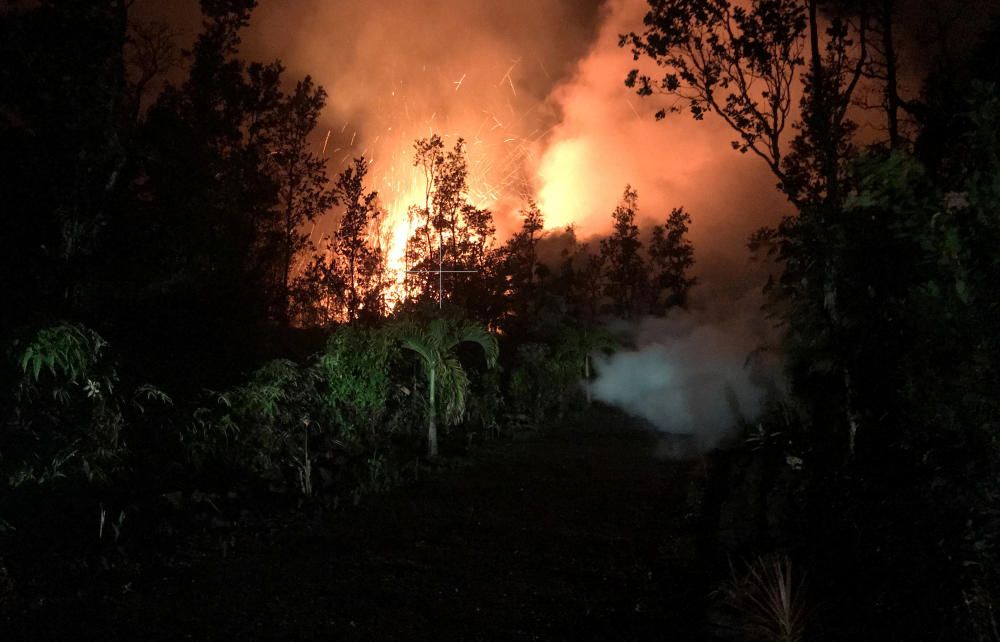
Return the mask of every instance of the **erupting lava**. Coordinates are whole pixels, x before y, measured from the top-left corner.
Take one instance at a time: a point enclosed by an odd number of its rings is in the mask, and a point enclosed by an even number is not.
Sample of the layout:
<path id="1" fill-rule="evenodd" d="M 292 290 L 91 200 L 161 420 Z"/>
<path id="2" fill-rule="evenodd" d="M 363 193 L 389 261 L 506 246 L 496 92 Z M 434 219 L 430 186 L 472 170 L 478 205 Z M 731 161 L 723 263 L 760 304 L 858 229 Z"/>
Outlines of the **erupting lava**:
<path id="1" fill-rule="evenodd" d="M 358 133 L 344 124 L 339 135 L 346 144 L 329 150 L 332 171 L 340 171 L 356 156 L 363 156 L 369 160 L 370 189 L 377 191 L 385 214 L 371 240 L 381 251 L 395 285 L 388 290 L 386 303 L 393 307 L 403 295 L 406 276 L 406 245 L 414 230 L 409 211 L 412 206 L 423 206 L 426 201 L 427 179 L 422 168 L 414 166 L 414 144 L 416 140 L 438 134 L 449 149 L 461 138 L 466 142 L 468 177 L 468 200 L 474 207 L 492 210 L 501 237 L 510 231 L 510 213 L 518 209 L 533 194 L 534 186 L 528 177 L 541 131 L 536 129 L 531 136 L 522 136 L 523 119 L 503 93 L 516 94 L 512 65 L 505 73 L 495 91 L 484 99 L 478 94 L 462 96 L 463 85 L 471 82 L 469 73 L 454 81 L 455 88 L 451 118 L 440 118 L 436 111 L 419 120 L 413 116 L 421 110 L 419 102 L 407 100 L 406 83 L 400 82 L 379 105 L 375 121 L 381 130 L 368 146 L 360 147 Z"/>
<path id="2" fill-rule="evenodd" d="M 628 183 L 640 192 L 641 226 L 659 221 L 681 204 L 693 213 L 692 238 L 703 247 L 726 245 L 740 249 L 747 235 L 788 207 L 772 189 L 767 169 L 728 150 L 731 133 L 723 123 L 679 118 L 658 124 L 653 117 L 661 102 L 639 100 L 623 82 L 634 62 L 618 45 L 618 34 L 642 28 L 645 0 L 595 0 L 592 23 L 564 23 L 568 15 L 577 15 L 579 4 L 565 0 L 530 0 L 531 12 L 548 16 L 537 25 L 524 25 L 519 3 L 455 3 L 450 0 L 394 1 L 385 12 L 362 13 L 363 2 L 316 3 L 317 20 L 300 25 L 294 51 L 304 70 L 322 70 L 317 78 L 329 91 L 328 119 L 316 144 L 323 144 L 332 174 L 343 170 L 355 157 L 364 156 L 370 163 L 367 189 L 376 190 L 385 209 L 375 241 L 397 283 L 389 298 L 399 299 L 406 275 L 405 248 L 413 229 L 407 210 L 426 201 L 424 170 L 413 166 L 415 140 L 438 134 L 450 149 L 460 137 L 466 141 L 470 203 L 493 212 L 498 241 L 502 242 L 521 224 L 516 214 L 530 198 L 536 201 L 550 231 L 573 225 L 579 238 L 605 233 L 610 227 L 610 214 Z M 738 193 L 740 202 L 754 204 L 739 217 L 731 216 L 731 203 L 719 195 Z M 331 26 L 344 29 L 339 40 L 328 37 Z M 326 232 L 336 219 L 318 224 Z"/>

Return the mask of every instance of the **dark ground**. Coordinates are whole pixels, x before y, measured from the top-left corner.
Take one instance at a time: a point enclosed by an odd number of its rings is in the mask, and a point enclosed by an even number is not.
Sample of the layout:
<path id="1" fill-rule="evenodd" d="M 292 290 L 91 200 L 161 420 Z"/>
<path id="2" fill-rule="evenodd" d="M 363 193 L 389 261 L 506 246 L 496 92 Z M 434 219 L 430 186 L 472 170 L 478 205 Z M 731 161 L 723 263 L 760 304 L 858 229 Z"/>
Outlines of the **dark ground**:
<path id="1" fill-rule="evenodd" d="M 697 580 L 695 524 L 686 514 L 686 492 L 691 466 L 656 458 L 657 440 L 648 433 L 618 426 L 584 430 L 565 429 L 534 439 L 491 443 L 476 450 L 464 465 L 445 470 L 387 494 L 364 498 L 359 506 L 296 519 L 275 529 L 272 536 L 247 545 L 235 540 L 225 556 L 216 551 L 196 557 L 191 565 L 145 575 L 112 596 L 51 605 L 37 611 L 24 639 L 358 639 L 393 640 L 701 639 L 704 587 Z"/>

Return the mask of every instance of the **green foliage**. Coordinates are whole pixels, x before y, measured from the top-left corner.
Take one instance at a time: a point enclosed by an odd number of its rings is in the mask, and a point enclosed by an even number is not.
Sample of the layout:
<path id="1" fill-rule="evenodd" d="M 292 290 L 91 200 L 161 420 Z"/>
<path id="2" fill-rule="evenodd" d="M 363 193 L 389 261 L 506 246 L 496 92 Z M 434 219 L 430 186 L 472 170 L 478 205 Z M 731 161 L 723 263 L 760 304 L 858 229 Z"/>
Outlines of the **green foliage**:
<path id="1" fill-rule="evenodd" d="M 325 433 L 318 422 L 316 403 L 318 396 L 316 389 L 317 375 L 309 368 L 304 368 L 289 360 L 280 359 L 269 362 L 254 372 L 249 382 L 235 388 L 219 399 L 225 405 L 225 412 L 218 420 L 224 435 L 232 437 L 231 445 L 227 440 L 225 454 L 234 457 L 236 465 L 247 468 L 251 472 L 271 480 L 285 471 L 292 471 L 300 490 L 308 496 L 312 491 L 312 471 L 314 455 L 310 453 L 310 442 L 315 453 L 316 444 Z"/>
<path id="2" fill-rule="evenodd" d="M 123 389 L 116 369 L 104 356 L 108 344 L 94 331 L 81 325 L 64 323 L 40 330 L 15 356 L 22 375 L 10 415 L 3 418 L 4 449 L 1 463 L 10 487 L 31 482 L 42 485 L 61 479 L 79 478 L 91 481 L 106 481 L 114 470 L 120 467 L 126 450 L 122 433 L 145 412 L 150 402 L 165 407 L 172 403 L 170 397 L 156 387 L 146 384 L 129 391 Z"/>
<path id="3" fill-rule="evenodd" d="M 426 374 L 434 371 L 440 394 L 438 400 L 445 425 L 456 425 L 464 416 L 469 379 L 457 355 L 454 351 L 460 343 L 474 343 L 483 350 L 487 367 L 491 368 L 496 365 L 499 349 L 496 338 L 484 328 L 476 323 L 453 319 L 439 318 L 424 324 L 402 324 L 396 327 L 395 332 L 403 347 L 419 355 Z"/>
<path id="4" fill-rule="evenodd" d="M 560 363 L 566 364 L 560 367 L 567 372 L 569 377 L 589 379 L 592 373 L 590 365 L 591 358 L 597 354 L 609 352 L 620 346 L 620 342 L 602 326 L 590 325 L 565 325 L 556 344 L 556 355 Z"/>
<path id="5" fill-rule="evenodd" d="M 94 366 L 107 344 L 96 332 L 77 324 L 62 324 L 42 329 L 24 349 L 20 358 L 20 367 L 23 373 L 28 376 L 28 383 L 37 383 L 44 367 L 52 376 L 64 379 L 71 383 L 78 383 Z"/>
<path id="6" fill-rule="evenodd" d="M 455 351 L 459 344 L 470 343 L 478 345 L 483 351 L 488 369 L 495 367 L 499 353 L 499 347 L 496 338 L 481 325 L 458 318 L 440 317 L 427 322 L 403 321 L 392 328 L 393 335 L 399 340 L 402 347 L 415 353 L 420 357 L 425 376 L 428 382 L 428 452 L 431 457 L 437 456 L 437 418 L 439 408 L 444 425 L 449 426 L 459 423 L 464 416 L 469 385 L 469 379 Z"/>
<path id="7" fill-rule="evenodd" d="M 391 379 L 390 366 L 392 339 L 384 329 L 350 326 L 341 326 L 332 332 L 323 351 L 319 356 L 316 366 L 322 382 L 320 393 L 325 412 L 336 424 L 341 432 L 349 435 L 365 428 L 372 429 L 384 416 L 393 383 Z"/>
<path id="8" fill-rule="evenodd" d="M 518 347 L 512 368 L 509 385 L 510 408 L 514 413 L 527 418 L 533 426 L 539 427 L 548 419 L 560 420 L 573 404 L 581 405 L 581 382 L 586 383 L 592 375 L 591 361 L 594 356 L 614 349 L 618 345 L 614 338 L 602 328 L 596 326 L 564 324 L 551 342 L 525 342 Z"/>

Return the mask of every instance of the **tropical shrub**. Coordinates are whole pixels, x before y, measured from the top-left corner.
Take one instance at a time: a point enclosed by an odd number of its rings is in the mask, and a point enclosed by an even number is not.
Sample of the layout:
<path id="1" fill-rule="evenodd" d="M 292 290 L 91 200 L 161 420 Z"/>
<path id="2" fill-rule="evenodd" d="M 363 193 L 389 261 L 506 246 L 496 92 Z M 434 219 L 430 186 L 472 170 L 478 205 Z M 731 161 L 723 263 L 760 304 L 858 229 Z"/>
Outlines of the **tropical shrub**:
<path id="1" fill-rule="evenodd" d="M 387 405 L 393 390 L 390 363 L 392 342 L 388 333 L 383 329 L 364 327 L 342 326 L 333 331 L 316 363 L 319 387 L 319 396 L 325 416 L 335 425 L 338 432 L 347 439 L 362 431 L 374 432 L 387 415 Z"/>
<path id="2" fill-rule="evenodd" d="M 438 455 L 438 440 L 437 421 L 439 410 L 443 425 L 450 426 L 458 424 L 464 418 L 469 384 L 469 379 L 456 352 L 457 347 L 463 343 L 477 344 L 484 352 L 487 368 L 496 366 L 499 350 L 497 339 L 479 324 L 461 319 L 444 317 L 421 323 L 410 321 L 398 323 L 393 329 L 402 346 L 418 355 L 427 384 L 427 418 L 428 422 L 427 441 L 428 457 L 433 458 Z"/>
<path id="3" fill-rule="evenodd" d="M 509 383 L 510 405 L 515 418 L 522 418 L 539 427 L 546 419 L 561 419 L 574 404 L 581 405 L 583 393 L 588 390 L 580 384 L 586 382 L 592 374 L 591 360 L 593 355 L 613 348 L 615 344 L 610 335 L 600 329 L 566 325 L 551 343 L 529 342 L 523 343 L 517 350 Z"/>
<path id="4" fill-rule="evenodd" d="M 157 388 L 146 384 L 125 391 L 113 362 L 106 354 L 107 344 L 95 331 L 78 324 L 65 323 L 42 329 L 18 351 L 16 364 L 21 376 L 15 388 L 13 402 L 2 426 L 4 447 L 0 463 L 8 485 L 14 487 L 27 483 L 45 484 L 60 479 L 77 477 L 89 481 L 106 481 L 113 470 L 121 466 L 126 449 L 123 434 L 129 422 L 145 412 L 147 403 L 171 404 L 170 398 Z"/>
<path id="5" fill-rule="evenodd" d="M 552 384 L 551 376 L 552 352 L 550 347 L 541 343 L 526 343 L 518 347 L 509 383 L 510 406 L 515 420 L 524 420 L 535 427 L 541 423 L 548 408 L 552 405 L 553 399 L 550 388 Z"/>
<path id="6" fill-rule="evenodd" d="M 248 382 L 216 397 L 220 414 L 209 425 L 216 430 L 215 434 L 208 433 L 208 438 L 220 455 L 230 463 L 265 479 L 277 480 L 290 475 L 295 486 L 305 495 L 311 495 L 313 490 L 313 465 L 317 446 L 329 436 L 329 431 L 319 420 L 318 395 L 316 387 L 317 375 L 314 369 L 302 367 L 290 360 L 279 359 L 271 361 L 255 371 Z M 203 421 L 204 411 L 199 411 L 198 420 Z"/>

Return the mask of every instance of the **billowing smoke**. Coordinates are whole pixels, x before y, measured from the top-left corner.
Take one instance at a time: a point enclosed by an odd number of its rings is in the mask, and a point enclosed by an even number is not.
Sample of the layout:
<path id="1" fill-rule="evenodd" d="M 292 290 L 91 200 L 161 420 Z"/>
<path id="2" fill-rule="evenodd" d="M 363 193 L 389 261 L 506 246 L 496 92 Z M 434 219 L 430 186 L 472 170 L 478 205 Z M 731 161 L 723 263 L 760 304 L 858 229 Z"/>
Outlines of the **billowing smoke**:
<path id="1" fill-rule="evenodd" d="M 592 41 L 597 28 L 599 0 L 509 0 L 504 2 L 455 0 L 387 0 L 375 3 L 365 0 L 298 0 L 290 10 L 289 3 L 261 0 L 246 41 L 247 47 L 283 58 L 293 75 L 312 74 L 330 93 L 322 128 L 331 132 L 327 152 L 332 171 L 338 171 L 356 155 L 371 159 L 374 184 L 387 207 L 398 215 L 423 195 L 423 176 L 412 169 L 413 141 L 434 133 L 442 136 L 450 147 L 461 136 L 467 143 L 472 201 L 493 210 L 502 237 L 518 223 L 513 214 L 535 191 L 532 156 L 560 117 L 547 98 L 553 86 L 567 78 Z"/>
<path id="2" fill-rule="evenodd" d="M 292 80 L 310 73 L 330 94 L 317 139 L 334 174 L 362 154 L 374 162 L 371 175 L 384 203 L 398 218 L 422 193 L 422 177 L 411 168 L 413 139 L 438 133 L 450 144 L 460 136 L 467 141 L 475 203 L 494 210 L 501 238 L 518 224 L 514 213 L 528 196 L 538 199 L 551 232 L 540 252 L 548 262 L 557 263 L 574 236 L 556 231 L 572 223 L 580 240 L 606 233 L 626 182 L 639 190 L 641 226 L 663 221 L 673 206 L 683 206 L 692 214 L 691 237 L 696 249 L 696 273 L 703 283 L 730 284 L 743 274 L 747 234 L 790 211 L 763 162 L 731 151 L 732 132 L 716 118 L 697 122 L 682 113 L 656 123 L 653 115 L 664 103 L 637 97 L 623 82 L 635 62 L 618 44 L 618 34 L 641 30 L 646 0 L 389 0 L 298 0 L 294 3 L 261 0 L 243 40 L 243 55 L 256 60 L 282 59 Z M 691 436 L 705 446 L 716 443 L 739 417 L 752 417 L 773 385 L 766 362 L 746 367 L 748 355 L 771 338 L 755 297 L 696 287 L 691 312 L 678 312 L 664 320 L 646 319 L 627 328 L 635 348 L 599 363 L 596 396 L 647 419 L 663 431 Z M 187 47 L 198 30 L 197 0 L 174 0 L 163 3 L 136 3 L 138 19 L 173 21 Z M 336 223 L 336 212 L 313 231 L 317 237 Z M 741 286 L 740 292 L 757 291 L 758 283 Z"/>
<path id="3" fill-rule="evenodd" d="M 634 60 L 618 44 L 618 34 L 641 30 L 647 0 L 387 0 L 373 3 L 367 0 L 261 0 L 243 40 L 243 55 L 260 60 L 282 59 L 292 79 L 309 73 L 329 91 L 330 100 L 315 144 L 322 145 L 334 174 L 362 153 L 376 162 L 371 173 L 386 205 L 399 213 L 419 189 L 409 172 L 413 139 L 433 133 L 468 140 L 477 204 L 494 209 L 501 238 L 518 223 L 513 214 L 527 195 L 539 200 L 551 228 L 574 224 L 580 237 L 604 233 L 610 228 L 610 213 L 628 182 L 638 189 L 647 222 L 662 220 L 672 207 L 683 205 L 693 214 L 691 234 L 702 260 L 713 254 L 742 260 L 746 235 L 760 225 L 774 223 L 790 208 L 775 187 L 776 180 L 759 159 L 734 153 L 729 144 L 734 134 L 716 117 L 697 122 L 685 113 L 672 115 L 664 122 L 655 122 L 653 115 L 665 102 L 639 98 L 622 83 Z M 968 24 L 981 25 L 989 3 L 936 0 L 931 3 L 901 3 L 901 29 L 912 32 L 919 43 L 947 16 L 962 17 L 944 47 L 970 42 Z M 132 9 L 137 20 L 169 20 L 188 47 L 199 29 L 198 0 L 136 2 Z M 922 67 L 921 59 L 942 54 L 936 47 L 911 47 L 899 53 L 918 62 L 901 68 Z M 907 80 L 906 95 L 912 98 L 917 87 Z M 330 228 L 337 213 L 321 227 Z"/>
<path id="4" fill-rule="evenodd" d="M 643 30 L 642 20 L 650 5 L 644 0 L 608 0 L 602 7 L 601 27 L 586 55 L 580 59 L 570 79 L 554 87 L 549 99 L 562 117 L 538 153 L 538 199 L 550 225 L 574 224 L 581 236 L 605 233 L 612 227 L 610 215 L 627 182 L 638 190 L 642 212 L 641 223 L 663 222 L 671 208 L 683 205 L 692 215 L 691 236 L 702 258 L 714 253 L 743 260 L 746 237 L 756 228 L 776 222 L 789 207 L 776 188 L 776 180 L 761 160 L 734 152 L 730 144 L 735 136 L 721 120 L 712 117 L 697 122 L 687 113 L 671 114 L 665 121 L 657 122 L 653 114 L 667 103 L 657 98 L 640 98 L 623 84 L 629 69 L 645 64 L 634 62 L 628 50 L 618 47 L 618 34 Z"/>
<path id="5" fill-rule="evenodd" d="M 519 224 L 514 213 L 528 196 L 538 199 L 551 229 L 574 223 L 580 238 L 608 231 L 611 213 L 627 182 L 638 188 L 647 223 L 664 218 L 673 206 L 684 205 L 694 216 L 692 235 L 702 257 L 711 252 L 740 255 L 747 233 L 762 224 L 776 221 L 785 206 L 762 162 L 733 152 L 727 127 L 713 118 L 696 123 L 685 113 L 657 123 L 652 116 L 663 103 L 637 97 L 623 82 L 634 61 L 618 44 L 618 34 L 639 29 L 648 6 L 644 0 L 391 0 L 375 3 L 364 0 L 298 0 L 294 3 L 261 0 L 243 40 L 243 56 L 259 60 L 282 59 L 290 80 L 310 73 L 330 94 L 315 145 L 323 147 L 332 174 L 340 171 L 357 155 L 373 159 L 372 184 L 390 210 L 400 213 L 422 193 L 421 177 L 411 170 L 413 140 L 437 132 L 450 144 L 460 136 L 467 140 L 474 201 L 493 210 L 501 238 Z M 173 21 L 187 47 L 198 30 L 197 0 L 174 0 L 162 3 L 135 3 L 138 19 Z M 318 229 L 327 230 L 337 219 L 335 214 Z"/>
<path id="6" fill-rule="evenodd" d="M 691 236 L 696 252 L 695 272 L 704 284 L 729 284 L 744 274 L 747 234 L 792 210 L 775 186 L 776 180 L 759 159 L 732 151 L 733 133 L 716 117 L 697 122 L 684 112 L 657 123 L 652 115 L 665 103 L 638 97 L 622 82 L 635 63 L 618 44 L 618 34 L 641 30 L 647 0 L 295 0 L 261 0 L 244 40 L 244 56 L 260 60 L 282 59 L 292 79 L 309 73 L 329 91 L 329 105 L 317 136 L 334 174 L 360 154 L 374 161 L 371 173 L 384 204 L 399 217 L 421 192 L 420 178 L 411 169 L 413 139 L 437 132 L 450 143 L 462 136 L 468 143 L 475 204 L 493 209 L 501 238 L 518 224 L 514 213 L 526 197 L 536 197 L 551 229 L 573 224 L 580 240 L 609 232 L 614 207 L 628 182 L 639 191 L 642 226 L 662 221 L 674 206 L 683 206 L 692 214 Z M 758 296 L 697 286 L 691 311 L 633 324 L 627 331 L 635 347 L 600 363 L 595 394 L 649 420 L 663 431 L 687 435 L 705 447 L 716 443 L 739 418 L 753 417 L 765 396 L 781 388 L 774 359 L 746 360 L 759 346 L 776 342 L 760 312 Z M 937 42 L 932 36 L 961 16 L 965 24 L 981 26 L 988 3 L 936 0 L 930 3 L 900 3 L 902 31 L 913 32 L 913 42 Z M 140 19 L 171 20 L 188 46 L 198 29 L 197 0 L 134 3 L 133 10 Z M 973 40 L 960 24 L 938 45 L 900 50 L 904 69 L 925 67 L 927 60 Z M 546 262 L 557 263 L 563 250 L 572 248 L 574 235 L 552 232 L 540 252 Z M 916 77 L 903 79 L 905 94 L 912 98 L 917 89 Z M 738 292 L 758 292 L 761 281 L 743 286 Z M 316 232 L 335 224 L 336 212 Z M 865 129 L 879 126 L 860 117 Z"/>
<path id="7" fill-rule="evenodd" d="M 619 407 L 647 421 L 663 433 L 674 436 L 690 450 L 704 451 L 718 445 L 743 422 L 753 421 L 759 414 L 765 401 L 781 397 L 783 388 L 780 359 L 775 350 L 778 337 L 772 325 L 760 312 L 761 295 L 753 291 L 735 297 L 718 291 L 709 298 L 703 292 L 688 310 L 675 310 L 665 318 L 647 318 L 633 324 L 618 322 L 611 325 L 635 346 L 595 360 L 596 379 L 589 385 L 596 399 Z"/>

